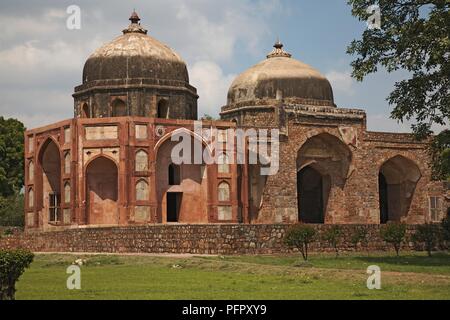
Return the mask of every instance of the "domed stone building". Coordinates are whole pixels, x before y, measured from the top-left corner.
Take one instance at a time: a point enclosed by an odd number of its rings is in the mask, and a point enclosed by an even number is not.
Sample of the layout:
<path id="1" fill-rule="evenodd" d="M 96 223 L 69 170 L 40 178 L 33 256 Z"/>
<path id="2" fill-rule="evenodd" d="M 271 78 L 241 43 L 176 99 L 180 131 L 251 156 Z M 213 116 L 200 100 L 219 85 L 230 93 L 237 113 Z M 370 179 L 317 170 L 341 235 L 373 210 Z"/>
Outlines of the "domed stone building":
<path id="1" fill-rule="evenodd" d="M 95 51 L 85 63 L 81 85 L 74 92 L 74 118 L 25 132 L 26 199 L 25 214 L 27 231 L 46 231 L 79 228 L 170 224 L 271 224 L 299 222 L 317 224 L 378 224 L 390 221 L 400 221 L 413 224 L 440 220 L 445 213 L 442 183 L 432 182 L 426 145 L 414 141 L 411 135 L 367 131 L 365 111 L 339 108 L 335 105 L 332 88 L 328 80 L 315 69 L 295 59 L 277 42 L 266 59 L 238 76 L 229 89 L 227 105 L 221 109 L 221 121 L 202 121 L 200 129 L 218 132 L 217 137 L 197 134 L 197 90 L 190 85 L 186 64 L 175 51 L 150 36 L 134 11 L 130 19 L 131 23 L 119 37 Z M 248 130 L 280 130 L 279 169 L 274 175 L 261 175 L 263 164 L 237 163 L 228 160 L 237 158 L 239 141 L 233 134 L 235 129 Z M 174 163 L 172 155 L 177 143 L 173 138 L 177 135 L 187 137 L 207 156 L 199 162 Z M 210 149 L 211 142 L 224 143 L 231 140 L 237 142 L 219 155 Z M 248 160 L 255 151 L 244 137 L 244 159 Z M 208 157 L 222 161 L 207 161 Z"/>

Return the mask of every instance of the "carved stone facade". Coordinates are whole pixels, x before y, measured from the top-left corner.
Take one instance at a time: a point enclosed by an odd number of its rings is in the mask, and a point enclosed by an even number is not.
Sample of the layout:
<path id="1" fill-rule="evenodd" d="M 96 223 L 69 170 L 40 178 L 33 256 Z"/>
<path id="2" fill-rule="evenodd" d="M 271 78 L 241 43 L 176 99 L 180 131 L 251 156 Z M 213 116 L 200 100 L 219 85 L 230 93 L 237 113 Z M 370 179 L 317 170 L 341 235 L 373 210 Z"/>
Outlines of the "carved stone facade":
<path id="1" fill-rule="evenodd" d="M 222 121 L 202 121 L 201 128 L 219 130 L 219 143 L 234 137 L 223 134 L 229 129 L 278 129 L 280 133 L 279 170 L 275 175 L 261 176 L 261 165 L 247 164 L 253 149 L 246 149 L 246 164 L 229 163 L 238 153 L 236 145 L 219 155 L 208 149 L 215 137 L 204 138 L 196 133 L 197 99 L 196 89 L 190 86 L 186 66 L 179 56 L 166 46 L 148 36 L 135 12 L 124 35 L 99 49 L 87 60 L 83 74 L 83 84 L 75 89 L 74 119 L 27 131 L 25 135 L 26 200 L 25 217 L 27 231 L 44 231 L 77 228 L 145 225 L 156 224 L 275 224 L 290 223 L 335 224 L 381 224 L 396 220 L 413 224 L 442 220 L 448 209 L 448 191 L 443 183 L 432 181 L 426 144 L 415 141 L 409 134 L 367 132 L 365 111 L 337 108 L 334 101 L 332 89 L 327 79 L 311 67 L 294 59 L 277 43 L 267 59 L 239 76 L 230 88 L 228 105 L 222 108 Z M 173 163 L 172 153 L 177 143 L 171 139 L 174 134 L 182 135 L 201 146 L 201 151 L 218 162 Z"/>

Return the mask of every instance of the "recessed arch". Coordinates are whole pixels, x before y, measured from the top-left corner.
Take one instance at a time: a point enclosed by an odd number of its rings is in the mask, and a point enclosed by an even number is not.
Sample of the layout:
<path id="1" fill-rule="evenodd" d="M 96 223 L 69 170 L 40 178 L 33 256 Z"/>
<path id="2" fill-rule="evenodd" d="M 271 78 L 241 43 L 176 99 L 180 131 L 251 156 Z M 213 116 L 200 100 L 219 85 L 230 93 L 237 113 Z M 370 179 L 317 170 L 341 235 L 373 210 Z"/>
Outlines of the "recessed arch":
<path id="1" fill-rule="evenodd" d="M 61 152 L 58 144 L 52 137 L 48 137 L 42 145 L 39 151 L 39 155 L 38 157 L 41 169 L 39 173 L 40 178 L 39 181 L 41 185 L 38 201 L 40 210 L 42 207 L 43 215 L 43 221 L 56 222 L 60 222 L 62 217 L 61 214 L 61 186 L 62 182 L 61 177 Z"/>
<path id="2" fill-rule="evenodd" d="M 422 176 L 420 169 L 414 161 L 400 155 L 398 155 L 391 158 L 382 164 L 380 168 L 378 177 L 380 217 L 380 223 L 384 224 L 388 222 L 402 222 L 408 215 L 417 184 Z"/>
<path id="3" fill-rule="evenodd" d="M 86 180 L 86 219 L 88 224 L 95 225 L 117 225 L 119 222 L 118 197 L 118 168 L 115 161 L 108 157 L 102 155 L 93 159 L 87 164 L 85 172 Z"/>
<path id="4" fill-rule="evenodd" d="M 229 174 L 230 172 L 230 160 L 228 154 L 224 152 L 223 152 L 219 154 L 217 160 L 218 168 L 218 172 L 220 173 Z"/>
<path id="5" fill-rule="evenodd" d="M 126 103 L 121 99 L 117 98 L 112 102 L 111 107 L 111 116 L 114 117 L 123 117 L 128 116 L 127 107 Z"/>
<path id="6" fill-rule="evenodd" d="M 66 152 L 64 156 L 64 172 L 66 175 L 71 173 L 71 156 L 70 152 Z"/>
<path id="7" fill-rule="evenodd" d="M 136 200 L 139 201 L 148 201 L 150 196 L 149 191 L 149 185 L 147 181 L 143 179 L 140 179 L 136 184 Z"/>
<path id="8" fill-rule="evenodd" d="M 203 148 L 207 150 L 206 159 L 205 160 L 206 162 L 211 161 L 212 157 L 212 151 L 211 147 L 208 143 L 203 137 L 196 133 L 192 131 L 185 128 L 179 128 L 167 134 L 166 134 L 158 140 L 158 141 L 155 145 L 154 149 L 156 156 L 158 153 L 160 148 L 166 141 L 170 140 L 174 136 L 183 136 L 190 135 L 193 139 L 194 137 L 195 141 L 200 142 L 203 146 Z"/>
<path id="9" fill-rule="evenodd" d="M 161 119 L 169 119 L 170 115 L 169 103 L 167 99 L 162 99 L 158 102 L 157 111 L 157 117 Z"/>
<path id="10" fill-rule="evenodd" d="M 89 106 L 88 103 L 83 103 L 82 106 L 81 110 L 81 114 L 82 118 L 91 118 L 91 111 Z"/>
<path id="11" fill-rule="evenodd" d="M 332 210 L 345 209 L 342 205 L 330 198 L 332 195 L 337 198 L 344 188 L 350 173 L 350 168 L 352 160 L 352 152 L 348 146 L 339 138 L 329 133 L 323 133 L 313 136 L 306 140 L 297 153 L 297 193 L 299 220 L 306 223 L 315 223 L 319 224 L 327 222 L 327 213 Z"/>
<path id="12" fill-rule="evenodd" d="M 231 199 L 231 188 L 229 183 L 224 181 L 220 183 L 218 187 L 218 198 L 219 202 L 229 202 Z"/>
<path id="13" fill-rule="evenodd" d="M 199 145 L 202 154 L 208 154 L 207 147 L 192 131 L 180 129 L 166 135 L 160 139 L 155 147 L 156 161 L 156 192 L 158 204 L 157 213 L 159 222 L 164 223 L 208 223 L 208 169 L 205 160 L 198 164 L 192 151 L 191 154 L 183 155 L 182 163 L 178 163 L 178 159 L 173 159 L 172 154 L 179 152 L 179 141 L 173 141 L 169 138 L 175 134 L 182 136 L 183 142 L 189 143 L 193 152 Z M 179 181 L 176 181 L 177 176 L 179 176 Z"/>
<path id="14" fill-rule="evenodd" d="M 33 209 L 34 207 L 34 190 L 31 186 L 29 189 L 28 187 L 28 209 Z"/>
<path id="15" fill-rule="evenodd" d="M 31 160 L 28 165 L 28 180 L 29 182 L 33 182 L 34 180 L 34 175 L 35 169 L 34 162 Z"/>
<path id="16" fill-rule="evenodd" d="M 149 170 L 149 165 L 148 154 L 147 152 L 143 150 L 138 150 L 140 151 L 136 152 L 135 159 L 135 171 L 138 172 L 145 172 Z"/>
<path id="17" fill-rule="evenodd" d="M 64 203 L 69 204 L 71 201 L 71 187 L 70 182 L 66 182 L 64 185 Z"/>

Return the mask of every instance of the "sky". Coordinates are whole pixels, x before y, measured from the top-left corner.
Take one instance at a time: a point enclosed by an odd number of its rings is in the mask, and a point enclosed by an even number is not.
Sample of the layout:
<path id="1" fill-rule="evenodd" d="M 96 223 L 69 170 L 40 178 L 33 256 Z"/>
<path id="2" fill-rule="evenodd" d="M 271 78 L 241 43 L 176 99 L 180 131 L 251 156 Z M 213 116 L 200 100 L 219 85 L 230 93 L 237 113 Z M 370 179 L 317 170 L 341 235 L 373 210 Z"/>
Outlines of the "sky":
<path id="1" fill-rule="evenodd" d="M 124 1 L 117 0 L 45 1 L 2 0 L 0 4 L 0 108 L 0 116 L 18 118 L 30 129 L 73 117 L 73 89 L 81 83 L 84 62 L 95 49 L 117 37 L 129 23 L 128 19 L 134 8 L 142 19 L 141 23 L 151 35 L 169 46 L 182 56 L 188 67 L 191 84 L 199 90 L 199 114 L 209 114 L 217 117 L 221 106 L 225 105 L 228 88 L 235 77 L 248 68 L 264 59 L 278 37 L 293 56 L 317 69 L 329 79 L 334 89 L 335 101 L 338 107 L 364 109 L 368 115 L 368 129 L 374 131 L 410 132 L 410 123 L 399 123 L 389 118 L 391 109 L 386 99 L 396 83 L 407 76 L 401 72 L 390 74 L 381 69 L 377 74 L 369 76 L 360 84 L 350 77 L 352 57 L 346 54 L 346 49 L 352 40 L 360 37 L 367 25 L 351 16 L 351 9 L 344 0 L 153 0 L 140 1 L 136 0 Z M 66 11 L 71 4 L 81 8 L 81 30 L 69 30 L 66 25 L 69 15 Z"/>

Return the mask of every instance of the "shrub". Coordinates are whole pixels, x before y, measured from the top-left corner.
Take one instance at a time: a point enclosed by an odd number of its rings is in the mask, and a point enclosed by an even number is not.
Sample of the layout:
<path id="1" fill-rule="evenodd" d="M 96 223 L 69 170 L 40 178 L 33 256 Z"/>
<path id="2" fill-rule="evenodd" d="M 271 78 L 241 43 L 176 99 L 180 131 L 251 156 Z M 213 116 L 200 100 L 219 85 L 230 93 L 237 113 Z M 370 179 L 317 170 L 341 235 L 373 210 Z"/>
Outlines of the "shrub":
<path id="1" fill-rule="evenodd" d="M 392 224 L 388 224 L 382 228 L 380 234 L 383 240 L 390 244 L 392 244 L 396 252 L 396 255 L 399 256 L 399 252 L 401 247 L 401 245 L 405 238 L 406 234 L 406 225 L 399 223 L 390 223 Z"/>
<path id="2" fill-rule="evenodd" d="M 341 242 L 342 234 L 342 230 L 340 226 L 336 225 L 333 226 L 324 232 L 323 236 L 323 240 L 327 241 L 334 249 L 336 254 L 336 259 L 339 255 L 339 243 Z"/>
<path id="3" fill-rule="evenodd" d="M 7 228 L 7 230 L 6 228 L 4 232 L 3 232 L 5 236 L 9 236 L 14 234 L 14 233 L 13 229 L 9 228 Z"/>
<path id="4" fill-rule="evenodd" d="M 450 217 L 446 217 L 442 222 L 441 224 L 443 236 L 444 240 L 449 241 L 450 241 Z"/>
<path id="5" fill-rule="evenodd" d="M 14 300 L 16 291 L 15 286 L 16 283 L 25 270 L 25 269 L 29 267 L 33 260 L 34 256 L 31 252 L 24 250 L 0 250 L 0 300 Z"/>
<path id="6" fill-rule="evenodd" d="M 288 246 L 298 248 L 302 255 L 304 261 L 308 261 L 308 247 L 311 242 L 314 241 L 316 234 L 316 230 L 311 226 L 299 224 L 289 228 L 286 234 L 284 241 Z"/>
<path id="7" fill-rule="evenodd" d="M 350 240 L 356 251 L 358 248 L 358 244 L 362 244 L 363 246 L 368 247 L 368 228 L 364 226 L 358 226 L 354 228 L 354 230 L 351 235 Z"/>
<path id="8" fill-rule="evenodd" d="M 5 197 L 0 196 L 0 226 L 20 227 L 24 227 L 24 198 L 23 194 L 18 194 L 9 197 L 3 198 Z"/>
<path id="9" fill-rule="evenodd" d="M 439 241 L 439 230 L 437 226 L 429 223 L 425 223 L 427 224 L 417 226 L 417 228 L 412 238 L 412 239 L 416 245 L 424 245 L 429 257 L 431 257 L 433 250 Z"/>

